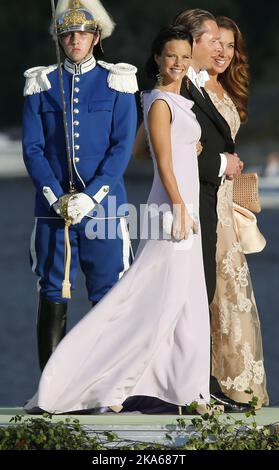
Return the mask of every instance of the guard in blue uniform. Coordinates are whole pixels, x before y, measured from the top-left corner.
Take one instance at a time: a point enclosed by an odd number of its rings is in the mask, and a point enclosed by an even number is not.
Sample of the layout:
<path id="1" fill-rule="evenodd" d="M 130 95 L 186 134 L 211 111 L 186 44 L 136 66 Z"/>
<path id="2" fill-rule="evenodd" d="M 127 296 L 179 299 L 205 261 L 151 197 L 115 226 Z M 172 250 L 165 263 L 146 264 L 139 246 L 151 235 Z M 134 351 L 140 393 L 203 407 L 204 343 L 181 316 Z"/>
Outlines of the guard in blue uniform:
<path id="1" fill-rule="evenodd" d="M 59 71 L 57 65 L 46 67 L 36 67 L 25 72 L 26 82 L 24 93 L 25 97 L 23 120 L 23 152 L 25 164 L 36 188 L 35 225 L 31 239 L 31 255 L 32 269 L 39 277 L 40 294 L 37 324 L 39 362 L 42 370 L 56 346 L 66 333 L 67 300 L 61 294 L 65 265 L 65 220 L 60 216 L 66 212 L 70 221 L 69 236 L 71 248 L 70 281 L 73 289 L 79 263 L 85 276 L 88 295 L 94 306 L 117 281 L 129 266 L 130 241 L 126 224 L 127 204 L 123 175 L 129 161 L 136 128 L 136 108 L 134 94 L 137 90 L 136 68 L 128 64 L 110 64 L 98 60 L 102 53 L 101 40 L 111 35 L 115 24 L 98 0 L 87 0 L 81 1 L 59 0 L 56 10 L 55 29 L 59 38 L 59 43 L 66 56 L 62 69 L 63 84 L 70 155 L 67 162 L 67 141 L 63 119 L 63 104 L 61 96 Z M 73 177 L 70 181 L 69 167 Z M 69 195 L 69 189 L 76 191 Z"/>

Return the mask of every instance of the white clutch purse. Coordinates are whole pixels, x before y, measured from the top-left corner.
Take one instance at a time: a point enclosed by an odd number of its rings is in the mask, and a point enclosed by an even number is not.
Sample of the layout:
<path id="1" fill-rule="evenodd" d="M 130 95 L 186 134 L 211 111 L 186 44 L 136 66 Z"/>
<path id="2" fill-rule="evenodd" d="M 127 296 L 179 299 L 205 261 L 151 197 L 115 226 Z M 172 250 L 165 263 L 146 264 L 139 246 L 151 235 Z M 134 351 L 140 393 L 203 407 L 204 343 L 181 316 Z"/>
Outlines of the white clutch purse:
<path id="1" fill-rule="evenodd" d="M 162 214 L 162 228 L 164 233 L 168 235 L 172 235 L 173 215 L 172 211 L 167 211 Z M 197 216 L 193 211 L 193 209 L 192 205 L 187 205 L 187 209 L 190 215 L 197 224 L 199 220 Z M 193 234 L 192 228 L 190 231 L 190 235 Z"/>
<path id="2" fill-rule="evenodd" d="M 257 225 L 257 220 L 255 215 L 249 210 L 233 202 L 233 212 L 235 224 L 239 242 L 242 248 L 244 254 L 248 254 L 255 253 L 262 251 L 266 245 L 266 241 L 264 237 L 261 233 Z"/>
<path id="3" fill-rule="evenodd" d="M 167 235 L 171 235 L 172 231 L 173 219 L 173 215 L 171 211 L 167 211 L 163 213 L 162 218 L 162 226 L 163 232 L 167 234 Z"/>

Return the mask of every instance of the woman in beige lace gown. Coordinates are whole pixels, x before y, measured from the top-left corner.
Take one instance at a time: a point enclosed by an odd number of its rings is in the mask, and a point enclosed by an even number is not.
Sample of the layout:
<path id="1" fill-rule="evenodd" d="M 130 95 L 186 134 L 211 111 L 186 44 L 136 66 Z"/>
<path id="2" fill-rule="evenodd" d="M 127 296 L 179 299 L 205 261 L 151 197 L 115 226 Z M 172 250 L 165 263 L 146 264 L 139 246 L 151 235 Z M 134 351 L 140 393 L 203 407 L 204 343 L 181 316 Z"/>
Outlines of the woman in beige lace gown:
<path id="1" fill-rule="evenodd" d="M 259 319 L 247 262 L 240 245 L 235 231 L 232 205 L 233 181 L 225 180 L 218 193 L 217 211 L 218 215 L 216 260 L 217 264 L 217 282 L 215 296 L 211 305 L 212 317 L 211 331 L 212 337 L 212 373 L 218 380 L 224 393 L 232 399 L 238 402 L 247 402 L 251 400 L 251 395 L 247 394 L 246 390 L 252 390 L 254 396 L 258 397 L 258 407 L 268 404 L 268 397 L 266 389 L 266 380 L 263 359 L 262 340 Z M 233 139 L 235 139 L 241 123 L 247 119 L 248 83 L 248 68 L 242 36 L 236 24 L 228 18 L 220 16 L 217 20 L 221 35 L 222 51 L 214 63 L 214 69 L 208 71 L 210 78 L 205 87 L 212 101 L 220 113 L 226 120 L 230 126 Z"/>

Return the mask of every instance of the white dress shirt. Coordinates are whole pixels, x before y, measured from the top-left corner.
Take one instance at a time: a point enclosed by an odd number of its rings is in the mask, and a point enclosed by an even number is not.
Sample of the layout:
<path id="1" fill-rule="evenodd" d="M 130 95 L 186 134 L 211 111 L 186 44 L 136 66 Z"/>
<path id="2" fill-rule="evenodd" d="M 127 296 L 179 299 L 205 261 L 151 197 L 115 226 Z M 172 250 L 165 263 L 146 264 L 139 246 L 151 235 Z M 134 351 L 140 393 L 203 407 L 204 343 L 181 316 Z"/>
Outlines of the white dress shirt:
<path id="1" fill-rule="evenodd" d="M 196 72 L 192 66 L 188 67 L 187 76 L 196 87 L 203 96 L 203 94 L 201 88 L 202 87 L 204 87 L 205 83 L 205 82 L 209 80 L 209 76 L 207 71 L 206 70 L 202 70 L 198 73 Z"/>
<path id="2" fill-rule="evenodd" d="M 196 72 L 192 66 L 190 66 L 187 72 L 187 76 L 202 95 L 204 99 L 204 96 L 201 87 L 204 87 L 205 83 L 209 80 L 209 76 L 207 71 L 206 70 L 202 70 L 198 73 Z M 227 158 L 225 154 L 223 153 L 218 154 L 220 155 L 221 160 L 219 172 L 218 177 L 222 177 L 222 184 L 225 178 L 225 173 L 227 165 Z"/>

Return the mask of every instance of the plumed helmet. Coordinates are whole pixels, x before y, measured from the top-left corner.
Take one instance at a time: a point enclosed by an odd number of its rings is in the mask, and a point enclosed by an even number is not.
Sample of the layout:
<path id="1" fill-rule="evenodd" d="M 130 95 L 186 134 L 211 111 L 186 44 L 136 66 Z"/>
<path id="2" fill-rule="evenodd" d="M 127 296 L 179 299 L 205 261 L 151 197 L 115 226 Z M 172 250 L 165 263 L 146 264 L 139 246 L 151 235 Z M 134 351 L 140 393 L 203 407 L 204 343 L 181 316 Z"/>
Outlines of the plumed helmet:
<path id="1" fill-rule="evenodd" d="M 115 24 L 99 0 L 58 0 L 56 11 L 56 22 L 57 34 L 59 35 L 70 32 L 77 31 L 85 31 L 93 33 L 99 33 L 102 40 L 103 39 L 110 36 L 114 30 Z"/>

